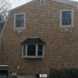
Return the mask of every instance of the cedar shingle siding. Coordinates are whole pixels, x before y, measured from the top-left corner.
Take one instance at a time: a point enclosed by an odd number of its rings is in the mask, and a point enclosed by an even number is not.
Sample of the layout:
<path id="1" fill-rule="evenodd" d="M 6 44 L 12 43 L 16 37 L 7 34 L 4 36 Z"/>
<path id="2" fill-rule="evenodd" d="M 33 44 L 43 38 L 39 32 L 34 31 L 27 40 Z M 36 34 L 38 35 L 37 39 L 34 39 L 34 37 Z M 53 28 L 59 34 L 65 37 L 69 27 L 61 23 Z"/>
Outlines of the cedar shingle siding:
<path id="1" fill-rule="evenodd" d="M 53 68 L 59 69 L 62 68 L 78 68 L 78 10 L 76 6 L 69 5 L 62 3 L 57 2 L 49 0 L 46 0 L 45 5 L 46 6 L 40 6 L 40 1 L 38 0 L 30 4 L 19 8 L 12 11 L 9 18 L 2 36 L 2 49 L 1 56 L 2 54 L 1 64 L 8 64 L 10 66 L 10 70 L 11 70 L 20 74 L 34 74 L 45 73 L 49 73 L 50 69 Z M 26 59 L 22 58 L 22 47 L 21 43 L 26 39 L 31 37 L 37 37 L 44 41 L 46 43 L 45 47 L 44 58 L 40 59 L 32 59 L 28 58 Z M 73 27 L 65 28 L 61 28 L 60 25 L 60 11 L 63 10 L 70 10 L 71 8 L 74 12 L 74 25 Z M 25 13 L 26 15 L 26 20 L 25 25 L 26 23 L 26 28 L 22 30 L 21 30 L 20 34 L 17 29 L 16 31 L 14 28 L 14 14 L 18 14 L 16 13 Z M 68 31 L 66 34 L 66 29 L 68 29 Z M 16 68 L 19 66 L 19 69 Z"/>

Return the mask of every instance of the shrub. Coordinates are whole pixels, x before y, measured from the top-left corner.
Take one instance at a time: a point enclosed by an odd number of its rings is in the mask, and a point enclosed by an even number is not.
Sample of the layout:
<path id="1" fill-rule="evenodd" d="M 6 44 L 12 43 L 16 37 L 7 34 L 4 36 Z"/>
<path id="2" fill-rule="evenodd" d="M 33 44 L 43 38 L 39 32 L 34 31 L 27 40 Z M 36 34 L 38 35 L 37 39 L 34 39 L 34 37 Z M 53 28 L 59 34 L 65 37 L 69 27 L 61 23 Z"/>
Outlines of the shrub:
<path id="1" fill-rule="evenodd" d="M 78 69 L 74 68 L 69 68 L 71 69 L 61 69 L 55 70 L 57 69 L 51 69 L 49 74 L 48 78 L 78 78 Z"/>

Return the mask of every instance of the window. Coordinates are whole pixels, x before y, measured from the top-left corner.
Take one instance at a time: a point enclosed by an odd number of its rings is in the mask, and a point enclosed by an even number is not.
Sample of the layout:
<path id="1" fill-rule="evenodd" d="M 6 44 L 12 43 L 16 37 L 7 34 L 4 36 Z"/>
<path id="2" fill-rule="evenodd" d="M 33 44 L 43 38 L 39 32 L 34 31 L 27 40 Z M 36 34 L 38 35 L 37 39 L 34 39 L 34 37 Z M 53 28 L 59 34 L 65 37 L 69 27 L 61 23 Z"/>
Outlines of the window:
<path id="1" fill-rule="evenodd" d="M 61 27 L 72 27 L 73 25 L 73 11 L 71 10 L 65 10 L 61 11 L 61 16 L 60 14 L 61 20 L 60 18 L 61 23 L 60 21 L 61 24 Z"/>
<path id="2" fill-rule="evenodd" d="M 27 45 L 23 45 L 23 57 L 26 58 L 43 58 L 44 54 L 43 56 L 44 52 L 44 45 L 40 44 L 25 44 Z"/>
<path id="3" fill-rule="evenodd" d="M 45 0 L 40 0 L 40 6 L 44 6 L 45 4 Z"/>
<path id="4" fill-rule="evenodd" d="M 14 25 L 15 23 L 15 29 L 25 29 L 25 14 L 15 14 Z"/>
<path id="5" fill-rule="evenodd" d="M 35 56 L 36 54 L 36 45 L 27 45 L 27 56 Z"/>
<path id="6" fill-rule="evenodd" d="M 21 43 L 22 47 L 22 57 L 25 58 L 43 58 L 44 56 L 44 47 L 46 43 L 41 39 L 40 38 L 32 37 L 33 38 L 28 38 Z"/>

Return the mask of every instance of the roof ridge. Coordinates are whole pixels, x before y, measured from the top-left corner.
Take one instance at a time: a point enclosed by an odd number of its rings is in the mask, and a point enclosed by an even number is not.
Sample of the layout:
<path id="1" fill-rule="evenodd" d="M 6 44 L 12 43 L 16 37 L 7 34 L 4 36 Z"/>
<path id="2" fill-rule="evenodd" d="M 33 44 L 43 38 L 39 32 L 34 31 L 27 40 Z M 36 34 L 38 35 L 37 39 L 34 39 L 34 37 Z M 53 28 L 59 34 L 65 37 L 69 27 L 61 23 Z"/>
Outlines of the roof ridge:
<path id="1" fill-rule="evenodd" d="M 50 0 L 53 1 L 63 3 L 74 6 L 77 6 L 78 4 L 78 2 L 77 1 L 67 0 Z M 14 8 L 10 10 L 15 10 L 27 5 L 28 5 L 38 0 L 33 0 L 29 2 L 21 5 L 15 8 Z"/>

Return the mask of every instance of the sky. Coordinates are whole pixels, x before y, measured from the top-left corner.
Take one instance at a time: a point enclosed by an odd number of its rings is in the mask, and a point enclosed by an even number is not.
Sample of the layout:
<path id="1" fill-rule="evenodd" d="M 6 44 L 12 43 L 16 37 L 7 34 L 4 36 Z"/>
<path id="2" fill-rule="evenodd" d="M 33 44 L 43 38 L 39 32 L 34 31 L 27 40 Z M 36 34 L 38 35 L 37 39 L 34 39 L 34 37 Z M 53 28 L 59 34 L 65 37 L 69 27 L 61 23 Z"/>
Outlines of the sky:
<path id="1" fill-rule="evenodd" d="M 33 0 L 10 0 L 11 4 L 12 4 L 12 8 L 14 8 L 26 3 L 31 1 Z M 72 0 L 74 1 L 78 1 L 78 0 Z"/>
<path id="2" fill-rule="evenodd" d="M 12 4 L 12 8 L 14 8 L 26 3 L 31 1 L 33 0 L 10 0 L 11 4 Z"/>

